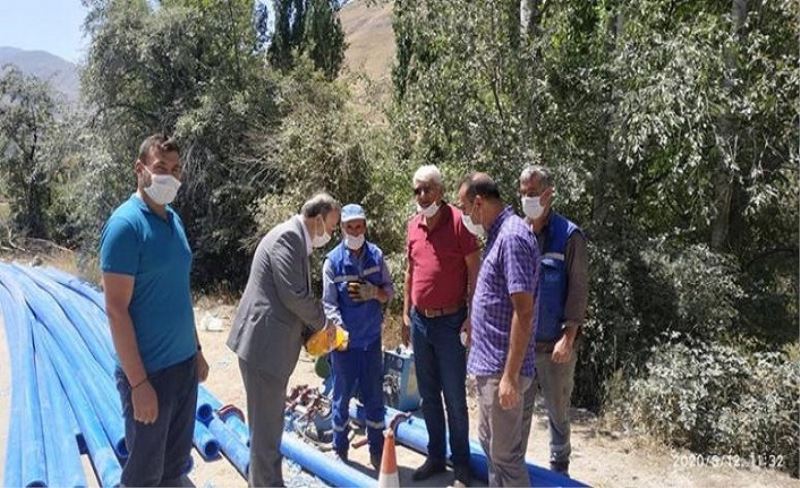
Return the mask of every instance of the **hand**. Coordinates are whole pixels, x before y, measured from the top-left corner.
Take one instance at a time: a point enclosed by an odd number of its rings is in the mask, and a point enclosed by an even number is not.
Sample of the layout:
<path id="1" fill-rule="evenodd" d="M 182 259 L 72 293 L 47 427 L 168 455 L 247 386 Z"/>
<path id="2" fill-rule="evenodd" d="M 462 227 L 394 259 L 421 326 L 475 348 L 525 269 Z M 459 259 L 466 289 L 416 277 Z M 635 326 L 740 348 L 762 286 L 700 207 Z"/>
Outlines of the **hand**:
<path id="1" fill-rule="evenodd" d="M 401 328 L 401 341 L 407 348 L 410 344 L 411 321 L 408 313 L 403 313 L 403 322 Z"/>
<path id="2" fill-rule="evenodd" d="M 334 322 L 328 321 L 325 328 L 326 336 L 326 341 L 328 345 L 329 352 L 334 349 L 335 344 L 336 340 L 337 326 Z"/>
<path id="3" fill-rule="evenodd" d="M 196 358 L 197 362 L 197 370 L 198 382 L 205 382 L 208 376 L 209 370 L 209 366 L 202 352 L 203 351 L 198 351 Z"/>
<path id="4" fill-rule="evenodd" d="M 158 419 L 158 401 L 156 393 L 149 381 L 145 380 L 144 382 L 133 389 L 131 393 L 135 420 L 145 424 L 152 424 Z"/>
<path id="5" fill-rule="evenodd" d="M 348 293 L 351 299 L 357 302 L 362 302 L 374 299 L 377 297 L 378 288 L 374 285 L 368 282 L 362 283 L 356 282 L 348 283 Z"/>
<path id="6" fill-rule="evenodd" d="M 504 410 L 509 410 L 514 408 L 519 404 L 520 400 L 518 377 L 512 380 L 508 376 L 504 374 L 500 381 L 498 391 L 499 403 Z"/>
<path id="7" fill-rule="evenodd" d="M 571 340 L 570 340 L 565 333 L 560 340 L 555 344 L 554 349 L 551 356 L 554 363 L 562 364 L 568 362 L 570 358 L 572 352 L 573 344 Z"/>
<path id="8" fill-rule="evenodd" d="M 471 344 L 471 317 L 467 316 L 461 327 L 461 333 L 466 333 L 466 339 L 464 342 L 465 348 L 469 348 Z"/>

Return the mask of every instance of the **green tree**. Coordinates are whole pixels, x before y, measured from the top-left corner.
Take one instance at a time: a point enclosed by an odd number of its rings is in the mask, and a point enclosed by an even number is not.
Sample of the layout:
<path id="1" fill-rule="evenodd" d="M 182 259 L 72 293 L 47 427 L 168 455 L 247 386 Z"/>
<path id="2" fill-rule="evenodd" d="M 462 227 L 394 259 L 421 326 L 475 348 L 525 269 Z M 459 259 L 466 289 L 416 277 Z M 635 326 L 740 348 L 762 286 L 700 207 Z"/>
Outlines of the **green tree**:
<path id="1" fill-rule="evenodd" d="M 56 124 L 55 117 L 57 105 L 49 90 L 47 83 L 25 75 L 14 66 L 5 66 L 0 69 L 0 172 L 2 176 L 3 192 L 10 200 L 10 208 L 16 230 L 29 237 L 48 238 L 47 209 L 50 203 L 50 176 L 53 165 L 48 159 L 49 150 L 46 140 Z"/>
<path id="2" fill-rule="evenodd" d="M 175 135 L 181 144 L 186 180 L 175 204 L 184 220 L 196 259 L 194 279 L 200 287 L 226 280 L 234 287 L 242 286 L 249 256 L 242 243 L 256 228 L 248 207 L 272 185 L 266 161 L 251 156 L 250 140 L 253 133 L 270 134 L 281 117 L 275 102 L 277 83 L 257 51 L 258 41 L 254 26 L 254 8 L 249 0 L 214 2 L 202 0 L 165 0 L 154 6 L 145 0 L 117 1 L 90 1 L 86 29 L 92 40 L 82 81 L 86 98 L 95 111 L 91 137 L 98 144 L 84 154 L 86 171 L 80 186 L 88 191 L 82 206 L 87 245 L 95 246 L 98 221 L 102 221 L 134 186 L 132 166 L 140 140 L 157 130 Z"/>
<path id="3" fill-rule="evenodd" d="M 339 2 L 335 0 L 274 0 L 275 23 L 268 54 L 272 65 L 284 71 L 289 70 L 294 67 L 299 56 L 306 52 L 313 62 L 315 67 L 324 73 L 328 80 L 336 79 L 343 62 L 346 45 L 340 19 L 338 15 Z"/>

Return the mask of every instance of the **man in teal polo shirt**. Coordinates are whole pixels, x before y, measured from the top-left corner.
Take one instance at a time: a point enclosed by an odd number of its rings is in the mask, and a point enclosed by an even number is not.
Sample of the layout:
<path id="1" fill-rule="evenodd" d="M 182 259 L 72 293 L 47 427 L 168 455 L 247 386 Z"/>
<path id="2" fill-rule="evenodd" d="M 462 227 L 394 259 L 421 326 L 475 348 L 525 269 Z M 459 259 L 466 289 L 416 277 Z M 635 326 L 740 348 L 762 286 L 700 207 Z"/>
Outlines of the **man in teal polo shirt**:
<path id="1" fill-rule="evenodd" d="M 121 481 L 125 486 L 181 486 L 183 473 L 190 462 L 198 381 L 204 381 L 208 373 L 208 366 L 201 352 L 195 328 L 190 288 L 192 255 L 181 220 L 169 205 L 174 199 L 180 186 L 181 166 L 177 145 L 165 136 L 158 134 L 148 137 L 142 144 L 135 165 L 137 191 L 114 211 L 106 223 L 101 240 L 101 262 L 107 314 L 118 359 L 116 378 L 123 408 L 129 456 L 124 466 Z"/>

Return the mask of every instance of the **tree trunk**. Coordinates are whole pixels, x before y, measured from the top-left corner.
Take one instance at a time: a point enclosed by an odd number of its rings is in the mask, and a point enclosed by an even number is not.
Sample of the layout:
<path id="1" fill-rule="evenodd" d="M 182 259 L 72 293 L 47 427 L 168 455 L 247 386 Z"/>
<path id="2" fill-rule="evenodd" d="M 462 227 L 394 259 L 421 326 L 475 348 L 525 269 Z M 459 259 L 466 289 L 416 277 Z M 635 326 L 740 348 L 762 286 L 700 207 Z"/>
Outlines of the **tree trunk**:
<path id="1" fill-rule="evenodd" d="M 604 154 L 598 163 L 593 179 L 593 202 L 592 221 L 595 231 L 598 235 L 603 234 L 604 230 L 608 230 L 609 214 L 615 200 L 618 174 L 618 150 L 612 139 L 612 129 L 616 123 L 616 101 L 618 97 L 616 86 L 612 79 L 606 94 L 606 101 L 607 107 L 604 119 L 603 128 L 606 132 Z M 617 41 L 624 28 L 624 20 L 623 15 L 620 11 L 610 19 L 607 26 L 607 55 L 609 60 L 613 60 L 613 54 L 616 48 Z"/>
<path id="2" fill-rule="evenodd" d="M 734 178 L 737 149 L 736 135 L 737 126 L 735 118 L 731 112 L 722 116 L 719 125 L 719 133 L 717 144 L 720 156 L 714 176 L 714 215 L 712 223 L 710 244 L 712 249 L 722 251 L 729 247 L 729 243 L 731 220 L 732 197 L 736 190 L 737 183 Z M 747 0 L 732 0 L 732 29 L 737 46 L 728 50 L 725 55 L 725 62 L 726 68 L 723 82 L 729 96 L 732 96 L 735 89 L 734 81 L 737 65 L 737 58 L 738 46 L 743 42 L 742 33 L 747 17 Z"/>

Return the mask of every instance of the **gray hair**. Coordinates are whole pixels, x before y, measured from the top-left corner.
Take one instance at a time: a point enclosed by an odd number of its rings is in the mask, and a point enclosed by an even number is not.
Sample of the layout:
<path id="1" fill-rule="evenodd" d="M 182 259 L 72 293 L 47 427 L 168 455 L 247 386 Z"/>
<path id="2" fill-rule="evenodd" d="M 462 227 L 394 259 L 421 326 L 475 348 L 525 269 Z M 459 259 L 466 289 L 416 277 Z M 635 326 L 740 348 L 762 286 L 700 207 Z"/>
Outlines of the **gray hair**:
<path id="1" fill-rule="evenodd" d="M 533 165 L 525 168 L 520 175 L 519 181 L 521 184 L 530 181 L 534 176 L 538 176 L 541 182 L 545 188 L 552 187 L 553 185 L 553 178 L 551 172 L 543 166 L 537 165 Z"/>
<path id="2" fill-rule="evenodd" d="M 420 167 L 415 173 L 413 177 L 413 183 L 418 183 L 431 182 L 440 187 L 444 187 L 442 175 L 436 165 L 426 165 Z"/>
<path id="3" fill-rule="evenodd" d="M 301 208 L 301 214 L 307 218 L 313 218 L 321 215 L 324 219 L 332 210 L 340 211 L 341 207 L 340 203 L 329 194 L 324 192 L 315 195 L 306 201 Z"/>

